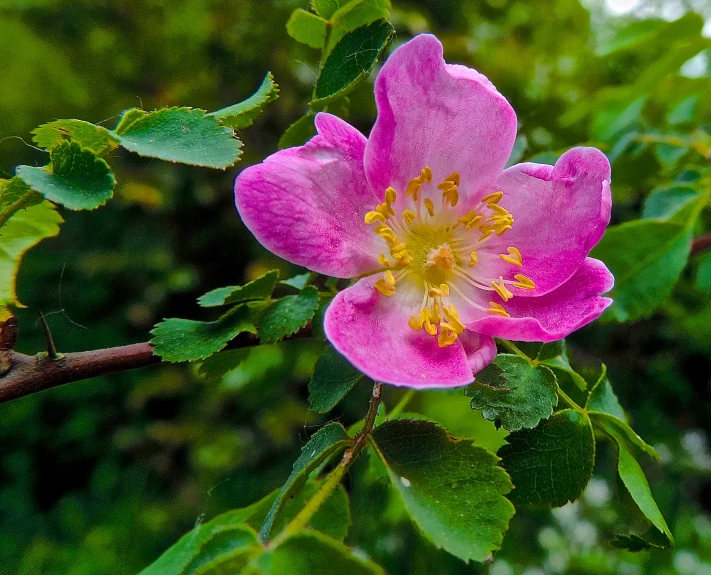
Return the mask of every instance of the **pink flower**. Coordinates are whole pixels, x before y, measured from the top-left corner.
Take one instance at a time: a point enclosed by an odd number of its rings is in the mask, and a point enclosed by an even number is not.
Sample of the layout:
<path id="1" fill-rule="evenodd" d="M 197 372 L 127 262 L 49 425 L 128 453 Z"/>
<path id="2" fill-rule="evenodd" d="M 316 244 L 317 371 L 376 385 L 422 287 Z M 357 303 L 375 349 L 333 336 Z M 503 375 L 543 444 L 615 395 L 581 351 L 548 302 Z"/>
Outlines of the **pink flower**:
<path id="1" fill-rule="evenodd" d="M 614 278 L 600 261 L 586 257 L 602 236 L 610 218 L 610 163 L 596 148 L 575 148 L 562 155 L 555 166 L 522 163 L 504 170 L 516 136 L 517 122 L 513 108 L 486 78 L 471 68 L 444 63 L 442 44 L 432 35 L 420 35 L 396 50 L 385 63 L 375 83 L 378 118 L 368 139 L 347 123 L 325 112 L 316 116 L 317 135 L 304 146 L 284 150 L 241 172 L 235 184 L 236 204 L 243 221 L 263 245 L 285 259 L 325 275 L 358 280 L 335 297 L 325 315 L 325 331 L 332 345 L 363 373 L 385 383 L 419 388 L 460 386 L 470 382 L 497 354 L 492 336 L 515 340 L 547 342 L 560 339 L 598 317 L 612 301 L 599 295 L 611 289 Z"/>

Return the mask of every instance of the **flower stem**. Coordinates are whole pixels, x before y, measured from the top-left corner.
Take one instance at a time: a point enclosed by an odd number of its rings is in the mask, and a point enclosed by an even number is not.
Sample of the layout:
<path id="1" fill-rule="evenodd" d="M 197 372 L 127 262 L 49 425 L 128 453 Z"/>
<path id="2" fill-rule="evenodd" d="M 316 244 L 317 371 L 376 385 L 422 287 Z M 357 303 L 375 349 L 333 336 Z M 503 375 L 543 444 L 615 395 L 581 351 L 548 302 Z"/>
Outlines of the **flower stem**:
<path id="1" fill-rule="evenodd" d="M 496 338 L 496 342 L 504 347 L 509 351 L 520 357 L 524 358 L 531 363 L 531 359 L 523 352 L 513 343 L 507 340 L 503 339 Z"/>
<path id="2" fill-rule="evenodd" d="M 309 500 L 305 506 L 270 544 L 270 547 L 275 547 L 289 536 L 299 532 L 304 529 L 321 506 L 336 489 L 352 464 L 366 445 L 368 437 L 373 429 L 379 406 L 381 402 L 382 383 L 376 382 L 374 386 L 368 409 L 363 427 L 356 437 L 352 446 L 346 450 L 338 466 L 330 473 L 314 496 Z"/>
<path id="3" fill-rule="evenodd" d="M 560 398 L 572 408 L 579 411 L 583 411 L 583 409 L 569 396 L 558 386 L 558 394 Z"/>

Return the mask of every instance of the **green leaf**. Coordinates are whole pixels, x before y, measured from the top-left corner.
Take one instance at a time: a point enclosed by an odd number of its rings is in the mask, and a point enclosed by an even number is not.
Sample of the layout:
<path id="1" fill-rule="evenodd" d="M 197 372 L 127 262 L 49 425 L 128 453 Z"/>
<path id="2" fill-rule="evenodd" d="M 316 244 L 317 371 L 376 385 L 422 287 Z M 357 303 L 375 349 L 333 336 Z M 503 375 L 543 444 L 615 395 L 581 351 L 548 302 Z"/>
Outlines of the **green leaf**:
<path id="1" fill-rule="evenodd" d="M 240 157 L 242 143 L 235 137 L 233 129 L 220 125 L 218 118 L 198 109 L 172 107 L 149 112 L 129 110 L 125 112 L 115 131 L 123 147 L 142 156 L 153 157 L 168 161 L 200 166 L 222 169 L 232 166 Z"/>
<path id="2" fill-rule="evenodd" d="M 318 15 L 327 20 L 331 18 L 336 11 L 341 7 L 342 3 L 347 0 L 311 0 L 312 7 Z"/>
<path id="3" fill-rule="evenodd" d="M 660 460 L 660 456 L 656 450 L 642 439 L 624 420 L 619 418 L 614 415 L 600 411 L 591 411 L 587 412 L 595 428 L 600 430 L 620 443 L 628 444 L 638 450 L 639 453 L 643 453 L 651 457 L 656 460 Z"/>
<path id="4" fill-rule="evenodd" d="M 278 270 L 272 270 L 242 286 L 231 286 L 218 288 L 209 292 L 198 298 L 199 304 L 203 307 L 213 307 L 236 304 L 242 302 L 269 298 L 274 290 L 279 274 Z"/>
<path id="5" fill-rule="evenodd" d="M 310 408 L 319 413 L 325 413 L 331 410 L 364 376 L 357 370 L 341 355 L 333 347 L 328 346 L 316 364 L 314 373 L 308 385 Z"/>
<path id="6" fill-rule="evenodd" d="M 388 19 L 391 6 L 390 0 L 352 0 L 343 5 L 332 15 L 331 20 L 333 27 L 329 41 L 327 52 L 328 54 L 347 33 L 361 27 L 382 19 Z"/>
<path id="7" fill-rule="evenodd" d="M 665 221 L 672 217 L 691 203 L 699 199 L 700 194 L 692 188 L 684 186 L 674 186 L 665 188 L 657 188 L 650 193 L 645 200 L 641 217 L 643 219 L 656 219 Z"/>
<path id="8" fill-rule="evenodd" d="M 541 419 L 550 417 L 558 401 L 556 377 L 549 368 L 541 365 L 533 365 L 529 360 L 515 355 L 499 354 L 492 363 L 503 371 L 497 382 L 482 383 L 479 378 L 465 389 L 465 394 L 472 397 L 471 408 L 481 410 L 484 419 L 495 422 L 509 431 L 535 427 Z M 501 379 L 506 380 L 502 385 Z"/>
<path id="9" fill-rule="evenodd" d="M 274 550 L 265 552 L 257 561 L 260 575 L 332 575 L 336 574 L 349 575 L 386 575 L 384 570 L 373 562 L 354 555 L 348 547 L 324 534 L 312 531 L 305 531 L 290 536 L 278 545 Z"/>
<path id="10" fill-rule="evenodd" d="M 691 122 L 694 118 L 698 99 L 698 95 L 694 94 L 684 99 L 675 106 L 667 115 L 667 123 L 674 125 L 682 124 Z"/>
<path id="11" fill-rule="evenodd" d="M 278 86 L 275 82 L 272 73 L 268 72 L 262 83 L 256 92 L 249 98 L 239 103 L 219 110 L 211 113 L 210 115 L 217 117 L 223 125 L 228 126 L 236 130 L 245 128 L 250 126 L 257 117 L 262 114 L 266 105 L 278 98 L 279 90 Z"/>
<path id="12" fill-rule="evenodd" d="M 692 239 L 691 227 L 653 220 L 637 220 L 610 227 L 598 245 L 593 250 L 590 256 L 603 260 L 615 277 L 615 285 L 611 293 L 613 303 L 607 313 L 619 321 L 632 321 L 651 315 L 668 297 L 686 264 Z"/>
<path id="13" fill-rule="evenodd" d="M 559 507 L 578 498 L 582 493 L 592 474 L 595 457 L 595 443 L 591 422 L 586 414 L 576 410 L 566 409 L 556 413 L 549 419 L 544 421 L 536 428 L 512 433 L 507 438 L 508 443 L 499 450 L 503 466 L 508 472 L 515 487 L 509 497 L 516 506 L 539 508 Z"/>
<path id="14" fill-rule="evenodd" d="M 30 189 L 19 177 L 16 176 L 8 180 L 0 180 L 0 228 L 17 212 L 21 210 L 40 203 L 45 200 L 41 194 Z"/>
<path id="15" fill-rule="evenodd" d="M 56 144 L 50 151 L 51 165 L 44 168 L 28 166 L 19 166 L 16 171 L 18 176 L 31 188 L 43 194 L 47 199 L 73 210 L 95 209 L 105 204 L 113 195 L 115 179 L 107 163 L 90 150 L 73 141 L 64 140 Z"/>
<path id="16" fill-rule="evenodd" d="M 624 444 L 618 443 L 618 470 L 620 478 L 639 509 L 664 538 L 664 542 L 657 544 L 658 537 L 644 537 L 643 539 L 653 545 L 658 545 L 662 547 L 668 547 L 674 544 L 672 535 L 665 520 L 652 496 L 648 483 L 643 471 L 634 457 L 626 448 Z"/>
<path id="17" fill-rule="evenodd" d="M 193 530 L 184 536 L 155 562 L 141 572 L 140 575 L 194 575 L 200 572 L 200 568 L 210 562 L 219 563 L 231 561 L 235 570 L 244 566 L 248 560 L 251 553 L 258 553 L 261 548 L 256 532 L 248 526 L 236 522 L 228 521 L 223 516 L 219 516 L 213 520 Z"/>
<path id="18" fill-rule="evenodd" d="M 39 204 L 30 206 L 26 209 L 17 211 L 11 215 L 0 229 L 0 306 L 13 305 L 22 306 L 17 299 L 15 287 L 16 278 L 21 261 L 24 254 L 43 239 L 57 235 L 59 231 L 59 226 L 63 221 L 53 205 L 44 201 Z"/>
<path id="19" fill-rule="evenodd" d="M 502 468 L 497 465 L 499 459 L 492 453 L 480 447 L 472 445 L 472 441 L 455 439 L 439 426 L 428 421 L 399 419 L 387 422 L 375 428 L 372 437 L 379 455 L 387 467 L 391 483 L 401 496 L 406 509 L 423 533 L 438 546 L 465 561 L 484 561 L 490 559 L 493 551 L 499 548 L 515 510 L 505 496 L 513 486 Z"/>
<path id="20" fill-rule="evenodd" d="M 286 25 L 287 33 L 296 41 L 317 49 L 323 49 L 327 31 L 328 22 L 318 15 L 299 8 L 293 11 Z"/>
<path id="21" fill-rule="evenodd" d="M 308 322 L 315 314 L 319 304 L 319 295 L 317 289 L 312 286 L 307 286 L 300 294 L 283 297 L 277 301 L 267 309 L 262 317 L 259 327 L 259 338 L 264 343 L 275 343 L 305 327 Z"/>
<path id="22" fill-rule="evenodd" d="M 338 423 L 330 423 L 317 431 L 302 449 L 302 453 L 294 464 L 292 471 L 276 498 L 265 519 L 260 530 L 260 537 L 266 542 L 269 538 L 278 512 L 285 502 L 294 496 L 305 483 L 309 473 L 328 458 L 349 446 L 352 442 L 342 425 Z"/>
<path id="23" fill-rule="evenodd" d="M 711 250 L 700 255 L 698 259 L 699 263 L 697 269 L 695 282 L 697 288 L 707 293 L 711 293 Z"/>
<path id="24" fill-rule="evenodd" d="M 207 523 L 194 529 L 183 537 L 150 566 L 139 575 L 184 575 L 191 573 L 198 575 L 231 575 L 240 573 L 246 562 L 253 559 L 263 551 L 256 532 L 278 494 L 277 489 L 247 507 L 233 510 L 220 514 Z M 349 500 L 343 488 L 339 486 L 317 511 L 309 523 L 310 527 L 340 541 L 345 538 L 350 520 Z M 280 530 L 297 515 L 321 487 L 319 482 L 307 481 L 300 493 L 285 503 L 274 525 Z"/>
<path id="25" fill-rule="evenodd" d="M 157 324 L 150 333 L 154 336 L 150 343 L 154 346 L 154 354 L 161 357 L 164 361 L 173 362 L 193 361 L 203 359 L 223 349 L 227 343 L 243 332 L 256 333 L 256 329 L 251 320 L 251 315 L 247 305 L 242 305 L 227 312 L 216 321 L 206 322 L 175 318 L 167 319 Z"/>
<path id="26" fill-rule="evenodd" d="M 308 284 L 312 276 L 312 272 L 308 272 L 291 277 L 285 280 L 282 280 L 278 283 L 292 287 L 300 291 Z"/>
<path id="27" fill-rule="evenodd" d="M 367 77 L 394 33 L 392 26 L 385 20 L 380 20 L 356 29 L 345 35 L 329 54 L 318 78 L 314 92 L 314 104 L 324 104 L 328 102 L 345 96 Z"/>
<path id="28" fill-rule="evenodd" d="M 627 422 L 627 417 L 613 390 L 610 382 L 606 375 L 606 367 L 603 363 L 600 377 L 593 387 L 588 397 L 586 405 L 586 410 L 607 413 L 619 419 L 624 422 Z"/>
<path id="29" fill-rule="evenodd" d="M 278 143 L 279 149 L 283 149 L 302 145 L 316 134 L 316 129 L 314 123 L 315 112 L 309 111 L 303 116 L 291 124 L 281 137 Z"/>
<path id="30" fill-rule="evenodd" d="M 48 150 L 57 144 L 66 140 L 71 140 L 77 143 L 82 147 L 90 150 L 99 156 L 104 156 L 113 150 L 118 146 L 119 141 L 114 134 L 105 128 L 83 121 L 75 119 L 63 119 L 47 123 L 33 130 L 33 141 L 39 146 Z"/>
<path id="31" fill-rule="evenodd" d="M 606 56 L 620 50 L 631 48 L 646 40 L 654 37 L 659 30 L 666 24 L 666 21 L 659 19 L 647 19 L 634 21 L 617 32 L 598 47 L 597 53 L 601 56 Z"/>

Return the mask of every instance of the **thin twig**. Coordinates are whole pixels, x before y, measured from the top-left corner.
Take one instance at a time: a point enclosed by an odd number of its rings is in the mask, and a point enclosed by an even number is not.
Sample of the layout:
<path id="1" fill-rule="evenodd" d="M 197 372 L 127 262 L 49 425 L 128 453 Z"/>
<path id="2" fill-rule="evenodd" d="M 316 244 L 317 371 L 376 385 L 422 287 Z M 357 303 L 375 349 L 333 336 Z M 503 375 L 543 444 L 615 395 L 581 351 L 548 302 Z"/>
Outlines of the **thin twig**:
<path id="1" fill-rule="evenodd" d="M 692 256 L 703 252 L 711 248 L 711 232 L 708 232 L 698 237 L 693 240 L 690 252 Z"/>
<path id="2" fill-rule="evenodd" d="M 153 346 L 147 342 L 98 350 L 59 354 L 56 359 L 51 359 L 48 353 L 41 353 L 33 356 L 20 353 L 0 347 L 0 404 L 35 393 L 65 384 L 153 365 L 159 364 L 162 360 L 153 354 Z M 257 337 L 251 334 L 241 334 L 227 346 L 229 350 L 254 346 L 259 344 Z M 298 339 L 312 336 L 312 331 L 310 325 L 287 339 Z"/>

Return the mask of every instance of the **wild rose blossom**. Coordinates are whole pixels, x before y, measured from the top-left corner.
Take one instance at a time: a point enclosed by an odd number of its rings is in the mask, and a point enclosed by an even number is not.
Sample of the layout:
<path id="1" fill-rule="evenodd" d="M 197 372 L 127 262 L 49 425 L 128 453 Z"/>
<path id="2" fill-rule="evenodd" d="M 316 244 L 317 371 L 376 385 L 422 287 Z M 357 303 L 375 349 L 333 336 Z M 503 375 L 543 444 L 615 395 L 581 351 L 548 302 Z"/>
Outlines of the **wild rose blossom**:
<path id="1" fill-rule="evenodd" d="M 432 35 L 420 35 L 397 49 L 384 64 L 374 84 L 378 116 L 369 138 L 332 114 L 320 113 L 315 118 L 318 134 L 305 145 L 280 151 L 239 174 L 235 186 L 236 204 L 243 221 L 261 243 L 280 257 L 322 274 L 356 281 L 336 296 L 325 314 L 325 332 L 332 345 L 363 373 L 385 383 L 419 388 L 467 385 L 496 355 L 493 336 L 514 340 L 547 342 L 560 339 L 598 317 L 612 300 L 599 296 L 612 288 L 613 278 L 602 262 L 586 256 L 602 236 L 610 218 L 610 163 L 596 148 L 575 148 L 562 155 L 555 166 L 523 163 L 504 170 L 516 137 L 517 121 L 514 110 L 487 78 L 469 67 L 444 63 L 442 44 Z"/>

